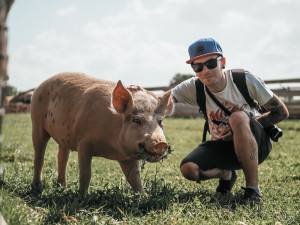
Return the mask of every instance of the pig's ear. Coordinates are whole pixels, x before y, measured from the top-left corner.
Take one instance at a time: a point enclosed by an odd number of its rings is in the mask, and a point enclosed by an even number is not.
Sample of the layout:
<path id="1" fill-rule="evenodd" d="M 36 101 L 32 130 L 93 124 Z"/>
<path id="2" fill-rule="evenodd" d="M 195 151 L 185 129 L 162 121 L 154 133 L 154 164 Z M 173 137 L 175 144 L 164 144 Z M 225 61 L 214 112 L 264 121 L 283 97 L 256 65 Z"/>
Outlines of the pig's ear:
<path id="1" fill-rule="evenodd" d="M 172 113 L 173 108 L 172 91 L 170 90 L 166 92 L 159 96 L 160 105 L 162 106 L 163 112 L 164 115 L 168 115 Z"/>
<path id="2" fill-rule="evenodd" d="M 133 100 L 132 96 L 128 91 L 122 84 L 120 80 L 119 80 L 112 94 L 112 104 L 115 109 L 118 113 L 124 113 L 127 109 L 132 108 L 133 104 Z"/>

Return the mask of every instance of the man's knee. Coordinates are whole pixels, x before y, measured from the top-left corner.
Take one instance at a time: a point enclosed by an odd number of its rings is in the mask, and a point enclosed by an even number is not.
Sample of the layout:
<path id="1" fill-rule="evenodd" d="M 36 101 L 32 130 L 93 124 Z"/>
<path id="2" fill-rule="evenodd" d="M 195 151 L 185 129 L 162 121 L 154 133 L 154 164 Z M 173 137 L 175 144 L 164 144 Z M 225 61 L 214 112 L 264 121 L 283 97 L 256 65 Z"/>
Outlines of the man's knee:
<path id="1" fill-rule="evenodd" d="M 199 178 L 199 169 L 198 165 L 192 162 L 187 162 L 183 164 L 182 164 L 180 168 L 180 170 L 182 174 L 186 179 L 193 180 L 198 180 Z"/>
<path id="2" fill-rule="evenodd" d="M 230 117 L 229 118 L 229 122 L 232 129 L 232 130 L 239 129 L 246 127 L 250 127 L 250 120 L 247 114 L 243 111 L 240 111 L 232 113 Z"/>

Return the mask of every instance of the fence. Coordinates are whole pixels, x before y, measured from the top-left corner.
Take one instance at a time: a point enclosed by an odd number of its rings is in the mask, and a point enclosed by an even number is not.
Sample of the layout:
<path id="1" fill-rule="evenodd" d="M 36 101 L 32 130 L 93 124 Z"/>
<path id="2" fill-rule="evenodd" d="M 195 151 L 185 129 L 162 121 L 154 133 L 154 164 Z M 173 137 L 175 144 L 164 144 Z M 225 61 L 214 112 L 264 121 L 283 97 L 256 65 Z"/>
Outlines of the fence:
<path id="1" fill-rule="evenodd" d="M 299 119 L 300 117 L 300 99 L 296 99 L 300 97 L 300 79 L 296 78 L 294 79 L 287 79 L 267 80 L 266 79 L 265 84 L 284 84 L 299 83 L 299 87 L 284 87 L 277 89 L 271 89 L 276 95 L 282 98 L 288 109 L 290 114 L 289 118 L 294 119 Z M 195 117 L 199 116 L 198 108 L 193 106 L 181 104 L 182 103 L 176 103 L 175 105 L 174 112 L 173 116 L 184 117 Z M 161 86 L 159 87 L 146 87 L 145 89 L 149 90 L 150 91 L 166 91 L 170 89 L 170 87 L 166 86 Z"/>

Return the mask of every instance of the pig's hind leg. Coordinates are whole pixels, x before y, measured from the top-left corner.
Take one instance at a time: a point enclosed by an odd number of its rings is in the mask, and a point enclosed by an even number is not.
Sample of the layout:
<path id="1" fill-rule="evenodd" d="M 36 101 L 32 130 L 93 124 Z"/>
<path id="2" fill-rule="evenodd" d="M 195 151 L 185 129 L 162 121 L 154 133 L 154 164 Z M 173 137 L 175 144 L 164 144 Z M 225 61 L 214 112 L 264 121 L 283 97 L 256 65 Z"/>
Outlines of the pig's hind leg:
<path id="1" fill-rule="evenodd" d="M 40 188 L 42 185 L 42 169 L 44 162 L 44 156 L 46 147 L 48 142 L 50 138 L 50 135 L 42 128 L 37 126 L 33 126 L 32 129 L 32 138 L 34 150 L 34 175 L 32 183 L 32 187 L 35 188 Z"/>
<path id="2" fill-rule="evenodd" d="M 65 148 L 63 148 L 60 146 L 59 145 L 58 158 L 58 180 L 57 180 L 60 185 L 65 186 L 66 184 L 66 179 L 67 163 L 69 158 L 70 152 L 70 150 Z"/>

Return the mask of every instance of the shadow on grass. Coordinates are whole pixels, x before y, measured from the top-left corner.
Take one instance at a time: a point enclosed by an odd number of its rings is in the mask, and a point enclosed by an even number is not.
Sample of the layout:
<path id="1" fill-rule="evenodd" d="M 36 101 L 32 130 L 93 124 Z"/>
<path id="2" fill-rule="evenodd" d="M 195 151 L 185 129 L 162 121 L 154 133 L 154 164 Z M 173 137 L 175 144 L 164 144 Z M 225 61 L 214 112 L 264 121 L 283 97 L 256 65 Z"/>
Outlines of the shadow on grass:
<path id="1" fill-rule="evenodd" d="M 163 211 L 169 209 L 175 203 L 186 203 L 190 202 L 192 205 L 194 201 L 199 201 L 203 204 L 212 205 L 217 208 L 222 207 L 235 209 L 235 200 L 233 196 L 222 196 L 218 194 L 212 194 L 209 192 L 201 190 L 194 192 L 183 189 L 179 190 L 175 187 L 163 181 L 154 180 L 145 182 L 145 194 L 141 195 L 133 192 L 131 189 L 120 186 L 111 187 L 107 184 L 100 190 L 91 191 L 87 194 L 79 194 L 76 188 L 54 187 L 45 187 L 39 191 L 34 191 L 30 188 L 26 189 L 18 189 L 2 182 L 0 186 L 5 189 L 10 193 L 16 195 L 21 198 L 31 207 L 38 212 L 42 209 L 47 211 L 44 222 L 47 224 L 52 224 L 64 220 L 69 217 L 78 217 L 84 215 L 91 217 L 95 215 L 104 215 L 121 221 L 123 217 L 141 217 L 151 211 Z"/>

